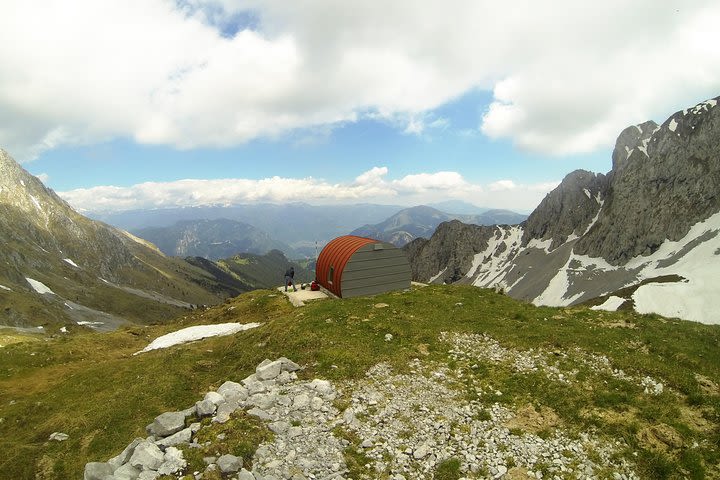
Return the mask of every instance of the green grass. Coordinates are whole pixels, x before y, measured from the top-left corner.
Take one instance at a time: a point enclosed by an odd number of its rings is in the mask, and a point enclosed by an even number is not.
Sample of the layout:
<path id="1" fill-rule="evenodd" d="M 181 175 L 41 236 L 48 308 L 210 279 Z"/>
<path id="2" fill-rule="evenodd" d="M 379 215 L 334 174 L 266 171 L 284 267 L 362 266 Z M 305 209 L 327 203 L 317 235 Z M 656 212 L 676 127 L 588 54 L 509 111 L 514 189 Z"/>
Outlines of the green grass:
<path id="1" fill-rule="evenodd" d="M 307 367 L 299 374 L 303 378 L 321 377 L 336 381 L 362 378 L 369 367 L 383 360 L 402 372 L 413 357 L 448 365 L 448 344 L 439 340 L 440 332 L 486 333 L 507 348 L 556 352 L 555 363 L 564 370 L 577 368 L 576 381 L 568 386 L 549 379 L 540 372 L 518 373 L 509 364 L 478 361 L 474 368 L 458 360 L 451 365 L 473 372 L 472 382 L 458 384 L 472 400 L 475 387 L 502 391 L 503 395 L 492 399 L 514 408 L 529 404 L 551 408 L 570 432 L 592 431 L 609 439 L 624 439 L 628 447 L 620 453 L 636 464 L 643 478 L 697 478 L 718 476 L 720 399 L 700 388 L 694 374 L 700 374 L 720 384 L 720 327 L 627 312 L 595 312 L 584 307 L 564 309 L 532 306 L 486 290 L 457 286 L 432 286 L 373 297 L 314 302 L 296 310 L 283 296 L 267 290 L 249 292 L 207 311 L 197 311 L 167 325 L 128 328 L 108 334 L 78 334 L 37 342 L 16 343 L 0 349 L 0 448 L 5 452 L 0 462 L 0 478 L 80 478 L 85 462 L 106 460 L 120 452 L 135 436 L 145 436 L 144 428 L 158 413 L 186 408 L 226 380 L 241 381 L 263 359 L 285 356 Z M 238 334 L 132 356 L 158 336 L 193 324 L 261 321 L 264 326 Z M 613 366 L 635 376 L 661 379 L 667 390 L 657 397 L 644 394 L 639 386 L 575 365 L 574 350 L 608 356 Z M 682 438 L 682 447 L 662 453 L 649 449 L 637 439 L 642 428 L 661 423 L 671 426 Z M 245 418 L 229 440 L 246 459 L 264 437 L 262 425 L 250 426 Z M 352 440 L 345 456 L 352 475 L 364 472 L 366 460 Z M 47 442 L 49 434 L 57 430 L 71 435 L 66 442 Z M 454 478 L 448 462 L 448 474 L 436 470 L 436 478 Z M 688 411 L 703 423 L 702 427 L 688 420 Z M 633 329 L 608 326 L 619 323 L 634 324 Z M 390 304 L 388 308 L 373 308 L 379 302 Z M 391 342 L 384 339 L 388 332 L 394 336 Z"/>

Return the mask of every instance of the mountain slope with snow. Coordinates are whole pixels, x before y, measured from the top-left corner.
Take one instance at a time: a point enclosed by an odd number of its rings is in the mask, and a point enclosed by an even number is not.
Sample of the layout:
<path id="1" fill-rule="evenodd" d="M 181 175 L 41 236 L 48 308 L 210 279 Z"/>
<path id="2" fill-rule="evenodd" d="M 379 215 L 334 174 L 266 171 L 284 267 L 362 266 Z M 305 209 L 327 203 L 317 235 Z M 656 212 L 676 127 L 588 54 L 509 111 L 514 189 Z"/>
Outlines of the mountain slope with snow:
<path id="1" fill-rule="evenodd" d="M 404 247 L 411 262 L 415 280 L 439 283 L 469 283 L 482 287 L 501 286 L 509 295 L 541 305 L 565 306 L 586 302 L 621 291 L 625 291 L 626 301 L 614 304 L 632 305 L 638 310 L 707 323 L 720 324 L 720 250 L 720 111 L 717 107 L 718 97 L 676 113 L 660 125 L 650 122 L 628 128 L 621 133 L 613 153 L 613 169 L 605 175 L 582 171 L 571 172 L 541 203 L 525 222 L 517 227 L 479 227 L 451 222 L 441 224 L 429 240 L 419 239 Z"/>

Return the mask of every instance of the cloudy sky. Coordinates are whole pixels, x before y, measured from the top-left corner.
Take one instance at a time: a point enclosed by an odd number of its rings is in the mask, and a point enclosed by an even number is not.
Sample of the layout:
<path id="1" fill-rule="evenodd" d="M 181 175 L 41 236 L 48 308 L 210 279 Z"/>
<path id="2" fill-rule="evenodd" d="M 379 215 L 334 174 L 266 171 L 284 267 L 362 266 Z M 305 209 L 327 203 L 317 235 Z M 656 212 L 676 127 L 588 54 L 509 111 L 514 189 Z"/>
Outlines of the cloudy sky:
<path id="1" fill-rule="evenodd" d="M 223 203 L 306 201 L 313 204 L 370 202 L 409 205 L 457 198 L 481 206 L 529 211 L 569 172 L 577 168 L 607 173 L 614 140 L 624 127 L 650 119 L 662 121 L 675 111 L 720 94 L 720 3 L 715 0 L 609 0 L 590 2 L 571 0 L 449 0 L 441 1 L 409 0 L 346 2 L 331 0 L 90 0 L 56 1 L 0 0 L 0 146 L 82 211 Z"/>

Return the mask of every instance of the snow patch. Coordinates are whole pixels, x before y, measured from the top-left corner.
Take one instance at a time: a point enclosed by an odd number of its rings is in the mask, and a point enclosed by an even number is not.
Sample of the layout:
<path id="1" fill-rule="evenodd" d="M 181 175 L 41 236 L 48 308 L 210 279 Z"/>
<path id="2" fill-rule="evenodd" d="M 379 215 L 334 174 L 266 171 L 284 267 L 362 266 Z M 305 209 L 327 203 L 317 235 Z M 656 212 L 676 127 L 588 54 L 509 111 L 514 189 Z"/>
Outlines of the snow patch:
<path id="1" fill-rule="evenodd" d="M 638 257 L 627 264 L 643 267 L 638 278 L 643 279 L 672 274 L 682 276 L 687 281 L 670 283 L 649 283 L 638 288 L 633 295 L 636 310 L 640 313 L 656 313 L 669 317 L 676 317 L 708 324 L 720 324 L 720 286 L 717 281 L 720 264 L 720 255 L 715 254 L 720 248 L 720 212 L 703 221 L 695 224 L 684 238 L 676 242 L 667 241 L 650 257 Z M 697 245 L 674 264 L 663 267 L 658 266 L 660 261 L 671 257 L 698 238 L 709 233 L 715 233 L 713 237 Z"/>
<path id="2" fill-rule="evenodd" d="M 7 291 L 11 291 L 13 290 L 5 286 L 1 285 L 0 284 L 0 289 L 2 289 Z"/>
<path id="3" fill-rule="evenodd" d="M 25 187 L 25 182 L 22 180 L 20 180 L 20 182 L 21 186 Z"/>
<path id="4" fill-rule="evenodd" d="M 477 275 L 472 284 L 475 286 L 487 286 L 496 284 L 509 265 L 509 261 L 517 254 L 517 247 L 521 242 L 523 231 L 521 227 L 511 227 L 507 229 L 496 227 L 496 233 L 494 237 L 489 239 L 487 248 L 474 256 L 471 268 L 467 276 L 470 277 Z M 489 261 L 484 262 L 485 258 Z"/>
<path id="5" fill-rule="evenodd" d="M 26 280 L 34 290 L 38 293 L 43 294 L 47 293 L 55 295 L 55 294 L 51 289 L 41 282 L 28 277 L 26 277 Z"/>
<path id="6" fill-rule="evenodd" d="M 33 195 L 29 195 L 36 208 L 41 211 L 42 211 L 42 208 L 39 202 Z"/>
<path id="7" fill-rule="evenodd" d="M 105 322 L 94 321 L 96 322 L 90 321 L 77 321 L 76 323 L 77 325 L 86 326 L 97 326 L 105 324 L 103 323 Z"/>
<path id="8" fill-rule="evenodd" d="M 565 265 L 558 270 L 558 272 L 549 283 L 546 289 L 531 302 L 537 306 L 545 305 L 554 306 L 567 306 L 582 296 L 584 292 L 579 293 L 568 298 L 565 296 L 570 286 L 568 272 L 570 263 L 573 259 L 573 255 L 570 255 Z"/>
<path id="9" fill-rule="evenodd" d="M 549 253 L 552 243 L 552 239 L 543 240 L 537 239 L 532 239 L 528 242 L 527 249 L 531 248 L 535 248 L 544 251 L 545 253 Z"/>
<path id="10" fill-rule="evenodd" d="M 711 108 L 716 106 L 717 105 L 717 101 L 714 99 L 712 99 L 705 102 L 705 104 L 709 106 Z"/>
<path id="11" fill-rule="evenodd" d="M 626 159 L 628 159 L 634 150 L 635 149 L 629 149 L 626 145 L 625 149 L 626 147 L 627 156 L 626 154 Z"/>
<path id="12" fill-rule="evenodd" d="M 429 279 L 428 283 L 431 283 L 438 279 L 440 276 L 444 274 L 447 269 L 447 267 L 445 267 L 445 268 Z"/>
<path id="13" fill-rule="evenodd" d="M 592 197 L 590 191 L 586 188 L 583 189 L 583 190 L 588 199 L 591 199 Z"/>
<path id="14" fill-rule="evenodd" d="M 635 125 L 635 127 L 641 135 L 643 133 L 642 129 L 639 125 Z"/>
<path id="15" fill-rule="evenodd" d="M 66 327 L 64 326 L 60 328 L 60 332 L 63 333 L 68 333 L 68 331 Z"/>
<path id="16" fill-rule="evenodd" d="M 597 305 L 590 307 L 591 311 L 592 310 L 616 311 L 625 301 L 625 299 L 615 296 L 610 296 L 603 304 Z"/>
<path id="17" fill-rule="evenodd" d="M 63 261 L 64 261 L 72 266 L 76 268 L 80 268 L 74 261 L 69 258 L 64 258 Z"/>
<path id="18" fill-rule="evenodd" d="M 668 127 L 670 131 L 675 132 L 676 128 L 677 128 L 678 124 L 674 118 L 672 118 L 670 123 Z"/>
<path id="19" fill-rule="evenodd" d="M 195 326 L 186 328 L 161 336 L 154 340 L 146 347 L 142 350 L 133 354 L 135 355 L 157 349 L 167 348 L 172 346 L 215 336 L 224 336 L 258 327 L 260 323 L 250 323 L 246 324 L 234 323 L 223 323 L 225 324 L 205 325 Z"/>

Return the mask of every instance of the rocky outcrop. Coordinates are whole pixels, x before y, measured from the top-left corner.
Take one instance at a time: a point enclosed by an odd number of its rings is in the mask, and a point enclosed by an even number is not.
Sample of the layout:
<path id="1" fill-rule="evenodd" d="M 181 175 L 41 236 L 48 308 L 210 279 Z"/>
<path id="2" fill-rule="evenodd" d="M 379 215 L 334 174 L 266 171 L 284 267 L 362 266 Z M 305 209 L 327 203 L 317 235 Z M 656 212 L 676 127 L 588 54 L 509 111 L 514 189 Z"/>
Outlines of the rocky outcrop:
<path id="1" fill-rule="evenodd" d="M 513 297 L 544 305 L 569 305 L 586 301 L 635 285 L 640 288 L 627 303 L 644 312 L 655 311 L 663 314 L 712 323 L 719 322 L 707 307 L 708 299 L 720 297 L 720 290 L 711 288 L 712 266 L 720 248 L 720 121 L 719 97 L 674 114 L 659 126 L 651 121 L 625 129 L 618 138 L 612 157 L 613 169 L 605 175 L 580 170 L 570 173 L 540 204 L 520 227 L 521 243 L 518 247 L 513 233 L 496 226 L 496 233 L 469 225 L 442 223 L 430 240 L 413 242 L 405 248 L 415 281 L 472 283 L 477 286 L 503 288 Z M 683 282 L 681 287 L 663 290 L 663 301 L 658 301 L 645 284 L 655 278 L 663 282 Z M 702 295 L 703 301 L 690 300 L 693 295 Z"/>
<path id="2" fill-rule="evenodd" d="M 566 242 L 571 237 L 576 238 L 584 234 L 597 215 L 607 194 L 608 184 L 606 176 L 582 170 L 576 170 L 565 177 L 559 186 L 547 195 L 532 213 L 524 224 L 523 245 L 527 245 L 531 239 L 544 240 L 552 240 L 550 248 L 554 249 Z"/>
<path id="3" fill-rule="evenodd" d="M 676 241 L 686 235 L 692 225 L 720 211 L 720 110 L 717 106 L 720 96 L 694 107 L 676 113 L 669 118 L 649 137 L 642 136 L 645 147 L 640 146 L 632 150 L 617 170 L 613 169 L 609 194 L 602 213 L 591 231 L 576 243 L 575 252 L 593 257 L 601 257 L 614 265 L 623 265 L 636 256 L 653 254 L 665 240 Z"/>

